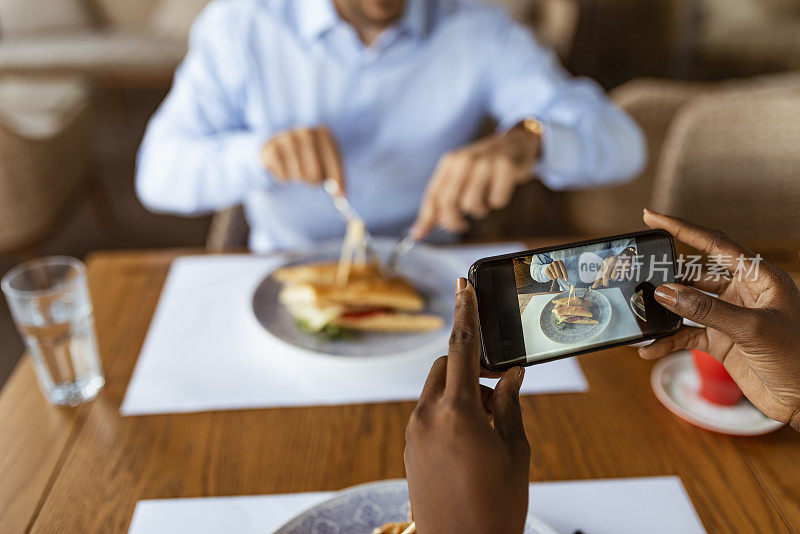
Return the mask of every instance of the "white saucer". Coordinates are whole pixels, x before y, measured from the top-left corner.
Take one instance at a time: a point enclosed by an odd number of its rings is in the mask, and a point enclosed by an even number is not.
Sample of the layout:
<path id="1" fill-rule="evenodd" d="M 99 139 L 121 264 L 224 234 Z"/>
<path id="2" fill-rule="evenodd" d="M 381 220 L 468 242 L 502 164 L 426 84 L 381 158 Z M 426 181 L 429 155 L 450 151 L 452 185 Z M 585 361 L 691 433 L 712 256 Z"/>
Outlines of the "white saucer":
<path id="1" fill-rule="evenodd" d="M 705 429 L 724 434 L 740 436 L 752 436 L 761 435 L 775 431 L 782 427 L 784 423 L 772 420 L 763 414 L 745 398 L 735 405 L 725 406 L 712 403 L 699 396 L 699 378 L 694 367 L 691 352 L 681 351 L 657 361 L 651 372 L 651 384 L 656 396 L 671 412 L 690 423 Z"/>

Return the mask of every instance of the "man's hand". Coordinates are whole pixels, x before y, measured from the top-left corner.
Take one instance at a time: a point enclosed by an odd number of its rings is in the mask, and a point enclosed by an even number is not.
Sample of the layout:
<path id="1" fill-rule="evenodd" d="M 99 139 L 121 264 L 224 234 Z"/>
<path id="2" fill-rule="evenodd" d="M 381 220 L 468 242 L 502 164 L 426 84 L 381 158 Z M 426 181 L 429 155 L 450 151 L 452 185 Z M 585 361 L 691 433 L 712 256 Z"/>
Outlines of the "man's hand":
<path id="1" fill-rule="evenodd" d="M 548 265 L 544 272 L 546 276 L 552 280 L 562 279 L 566 282 L 570 281 L 569 280 L 567 272 L 565 265 L 562 260 L 555 260 Z"/>
<path id="2" fill-rule="evenodd" d="M 599 286 L 607 287 L 611 281 L 620 281 L 631 273 L 633 266 L 630 255 L 621 254 L 614 256 L 609 256 L 603 262 L 596 278 L 591 288 L 595 289 Z"/>
<path id="3" fill-rule="evenodd" d="M 698 349 L 709 353 L 721 362 L 749 400 L 765 414 L 773 419 L 791 424 L 794 429 L 800 431 L 800 291 L 787 273 L 765 261 L 760 262 L 757 279 L 752 280 L 752 273 L 740 276 L 731 269 L 731 280 L 712 281 L 704 272 L 698 281 L 690 282 L 694 288 L 678 284 L 665 284 L 656 288 L 655 299 L 672 312 L 708 327 L 700 328 L 684 326 L 675 335 L 639 349 L 639 354 L 646 359 L 655 359 L 684 348 Z M 678 219 L 645 210 L 644 219 L 648 226 L 667 230 L 679 240 L 709 255 L 729 256 L 735 269 L 740 254 L 745 257 L 744 268 L 754 268 L 751 251 L 722 234 Z M 719 294 L 719 298 L 712 297 L 698 290 Z"/>
<path id="4" fill-rule="evenodd" d="M 479 384 L 480 368 L 480 339 L 475 292 L 462 277 L 457 287 L 455 317 L 448 356 L 437 359 L 432 367 L 416 408 L 412 414 L 406 432 L 405 464 L 412 510 L 419 532 L 453 532 L 521 534 L 527 514 L 530 449 L 525 436 L 519 400 L 519 389 L 525 372 L 518 366 L 505 372 L 494 390 Z"/>
<path id="5" fill-rule="evenodd" d="M 326 178 L 333 178 L 339 186 L 340 191 L 345 191 L 344 186 L 341 159 L 335 140 L 327 128 L 323 126 L 315 128 L 301 128 L 280 132 L 263 146 L 261 155 L 265 168 L 281 182 L 296 181 L 314 184 L 321 184 Z"/>
<path id="6" fill-rule="evenodd" d="M 517 185 L 532 178 L 532 167 L 540 153 L 540 137 L 522 128 L 513 128 L 504 135 L 493 135 L 458 150 L 445 154 L 440 160 L 427 188 L 412 234 L 417 239 L 423 239 L 437 224 L 451 232 L 463 232 L 467 229 L 466 215 L 478 218 L 486 217 L 492 209 L 501 209 L 508 204 Z"/>

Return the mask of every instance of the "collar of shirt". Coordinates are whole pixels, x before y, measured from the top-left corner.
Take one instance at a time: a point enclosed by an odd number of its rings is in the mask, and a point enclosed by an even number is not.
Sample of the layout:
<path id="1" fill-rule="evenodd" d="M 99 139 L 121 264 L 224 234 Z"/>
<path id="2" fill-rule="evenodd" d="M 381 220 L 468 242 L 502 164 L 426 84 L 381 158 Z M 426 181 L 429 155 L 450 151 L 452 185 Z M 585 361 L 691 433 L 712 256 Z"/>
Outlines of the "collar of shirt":
<path id="1" fill-rule="evenodd" d="M 341 24 L 348 24 L 338 14 L 332 0 L 296 0 L 296 22 L 300 35 L 309 42 L 316 40 L 330 30 Z M 378 38 L 376 42 L 377 46 L 384 46 L 398 34 L 405 33 L 416 39 L 420 39 L 426 36 L 432 23 L 431 8 L 432 3 L 425 0 L 406 0 L 404 12 L 399 21 L 394 25 L 386 29 Z"/>

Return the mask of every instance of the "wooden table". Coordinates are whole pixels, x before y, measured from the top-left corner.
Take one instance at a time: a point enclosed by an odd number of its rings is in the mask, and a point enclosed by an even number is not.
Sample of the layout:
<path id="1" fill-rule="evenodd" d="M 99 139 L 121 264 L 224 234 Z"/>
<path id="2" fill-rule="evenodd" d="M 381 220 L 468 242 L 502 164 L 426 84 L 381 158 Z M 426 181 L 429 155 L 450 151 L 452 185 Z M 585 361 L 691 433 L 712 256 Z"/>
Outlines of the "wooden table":
<path id="1" fill-rule="evenodd" d="M 49 407 L 39 392 L 29 358 L 22 359 L 0 395 L 0 531 L 6 534 L 21 532 L 125 532 L 139 499 L 258 494 L 338 489 L 373 480 L 403 477 L 404 429 L 414 402 L 324 407 L 233 411 L 121 418 L 118 412 L 171 260 L 183 251 L 105 253 L 95 254 L 88 260 L 88 272 L 107 387 L 95 402 L 73 409 Z M 630 348 L 618 348 L 580 358 L 591 389 L 586 393 L 529 396 L 523 399 L 526 430 L 532 445 L 531 480 L 554 480 L 665 475 L 680 476 L 708 532 L 740 532 L 779 533 L 800 531 L 800 436 L 788 427 L 764 437 L 732 438 L 695 428 L 672 415 L 655 398 L 649 386 L 650 362 L 641 361 Z M 797 250 L 784 256 L 797 262 Z"/>

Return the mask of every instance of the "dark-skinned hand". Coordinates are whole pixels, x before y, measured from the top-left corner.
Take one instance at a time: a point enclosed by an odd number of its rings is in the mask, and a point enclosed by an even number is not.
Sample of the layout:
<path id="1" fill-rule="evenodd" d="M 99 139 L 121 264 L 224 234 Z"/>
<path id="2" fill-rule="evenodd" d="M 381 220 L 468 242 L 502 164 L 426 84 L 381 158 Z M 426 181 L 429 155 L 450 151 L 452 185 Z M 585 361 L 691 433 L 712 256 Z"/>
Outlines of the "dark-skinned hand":
<path id="1" fill-rule="evenodd" d="M 500 534 L 519 534 L 523 532 L 527 511 L 530 450 L 525 434 L 519 401 L 519 390 L 524 374 L 522 367 L 512 368 L 503 374 L 494 390 L 480 384 L 480 339 L 475 291 L 462 277 L 457 286 L 455 317 L 448 356 L 437 359 L 433 365 L 406 431 L 405 464 L 413 513 L 419 533 Z"/>
<path id="2" fill-rule="evenodd" d="M 665 284 L 656 289 L 655 298 L 662 305 L 681 316 L 707 327 L 703 328 L 684 326 L 673 336 L 659 340 L 638 350 L 644 359 L 659 358 L 679 349 L 692 348 L 709 353 L 721 362 L 749 400 L 766 415 L 775 420 L 787 423 L 800 432 L 800 290 L 786 272 L 763 260 L 758 264 L 758 277 L 753 277 L 754 267 L 750 258 L 740 264 L 747 270 L 740 276 L 734 269 L 740 265 L 738 257 L 754 258 L 754 253 L 718 231 L 713 231 L 676 218 L 645 210 L 644 221 L 648 226 L 669 231 L 676 239 L 709 255 L 731 258 L 730 280 L 708 276 L 705 272 L 689 286 L 678 284 Z M 717 299 L 699 290 L 718 294 Z"/>

